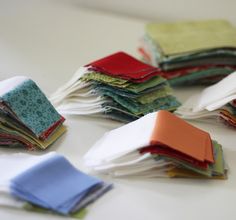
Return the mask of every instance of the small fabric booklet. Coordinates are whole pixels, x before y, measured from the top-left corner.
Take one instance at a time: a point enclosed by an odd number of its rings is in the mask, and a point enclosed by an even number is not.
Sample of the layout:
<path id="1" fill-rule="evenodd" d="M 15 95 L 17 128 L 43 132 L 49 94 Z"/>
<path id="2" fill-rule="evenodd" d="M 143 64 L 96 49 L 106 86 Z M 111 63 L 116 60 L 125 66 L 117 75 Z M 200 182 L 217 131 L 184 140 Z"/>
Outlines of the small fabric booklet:
<path id="1" fill-rule="evenodd" d="M 214 120 L 219 119 L 226 124 L 231 126 L 236 127 L 236 83 L 235 85 L 236 79 L 236 71 L 219 82 L 213 85 L 206 88 L 199 94 L 197 94 L 189 98 L 176 112 L 180 117 L 187 119 L 193 119 L 197 120 L 202 119 L 206 120 L 207 119 Z"/>
<path id="2" fill-rule="evenodd" d="M 78 170 L 64 157 L 54 152 L 50 152 L 42 156 L 36 156 L 20 153 L 9 155 L 0 155 L 0 195 L 0 206 L 4 206 L 46 213 L 52 213 L 79 218 L 83 217 L 85 213 L 85 208 L 112 188 L 112 185 L 94 177 L 88 175 Z M 8 167 L 8 172 L 4 171 L 6 166 Z"/>
<path id="3" fill-rule="evenodd" d="M 182 177 L 218 179 L 227 179 L 227 168 L 224 159 L 222 147 L 219 143 L 211 139 L 209 133 L 193 126 L 170 112 L 163 110 L 149 114 L 135 121 L 116 129 L 106 133 L 101 139 L 97 141 L 84 157 L 85 165 L 89 167 L 96 172 L 107 174 L 117 177 L 126 176 L 151 177 Z"/>
<path id="4" fill-rule="evenodd" d="M 28 78 L 23 76 L 17 76 L 1 81 L 0 82 L 0 146 L 9 148 L 14 147 L 25 147 L 31 150 L 36 148 L 45 149 L 59 138 L 66 130 L 65 126 L 63 126 L 64 118 L 56 110 L 44 94 L 36 84 L 35 82 Z"/>
<path id="5" fill-rule="evenodd" d="M 174 111 L 180 104 L 172 94 L 172 92 L 167 80 L 161 77 L 159 69 L 144 63 L 123 52 L 118 52 L 88 64 L 77 71 L 70 81 L 60 88 L 51 96 L 50 100 L 57 106 L 57 110 L 62 114 L 83 115 L 88 115 L 100 117 L 106 117 L 125 122 L 132 121 L 139 118 L 147 113 L 162 109 Z"/>
<path id="6" fill-rule="evenodd" d="M 145 34 L 141 41 L 139 50 L 144 61 L 160 68 L 163 72 L 163 76 L 168 79 L 170 84 L 174 86 L 179 86 L 197 84 L 211 84 L 216 82 L 233 72 L 236 68 L 236 28 L 227 21 L 218 19 L 214 20 L 185 21 L 169 23 L 150 23 L 146 25 Z"/>

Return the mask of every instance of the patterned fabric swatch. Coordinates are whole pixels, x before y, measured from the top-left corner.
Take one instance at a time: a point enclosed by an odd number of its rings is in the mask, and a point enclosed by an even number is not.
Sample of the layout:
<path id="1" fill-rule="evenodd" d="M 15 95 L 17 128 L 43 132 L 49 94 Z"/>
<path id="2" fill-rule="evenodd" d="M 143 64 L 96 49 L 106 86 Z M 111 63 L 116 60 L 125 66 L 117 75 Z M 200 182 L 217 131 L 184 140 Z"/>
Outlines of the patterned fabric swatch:
<path id="1" fill-rule="evenodd" d="M 58 121 L 62 118 L 61 117 L 39 88 L 33 81 L 29 79 L 18 86 L 14 90 L 10 91 L 2 96 L 1 98 L 10 108 L 21 122 L 27 126 L 35 135 L 39 137 L 39 136 Z"/>

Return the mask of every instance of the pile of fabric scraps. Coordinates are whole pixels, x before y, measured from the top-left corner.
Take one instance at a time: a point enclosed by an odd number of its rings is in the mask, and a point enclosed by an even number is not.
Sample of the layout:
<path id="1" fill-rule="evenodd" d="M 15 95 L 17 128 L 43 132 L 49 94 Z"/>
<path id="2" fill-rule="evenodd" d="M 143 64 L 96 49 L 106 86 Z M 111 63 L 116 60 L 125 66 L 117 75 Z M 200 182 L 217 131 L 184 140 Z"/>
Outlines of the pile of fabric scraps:
<path id="1" fill-rule="evenodd" d="M 0 146 L 9 148 L 14 147 L 25 147 L 28 149 L 34 149 L 36 148 L 45 149 L 59 138 L 67 129 L 62 125 L 65 119 L 59 114 L 39 88 L 31 79 L 23 76 L 17 76 L 0 82 Z"/>
<path id="2" fill-rule="evenodd" d="M 197 94 L 189 98 L 176 112 L 180 117 L 187 119 L 193 119 L 197 120 L 201 119 L 208 120 L 206 119 L 213 120 L 219 119 L 226 124 L 231 126 L 236 127 L 236 82 L 236 72 L 233 73 L 214 85 L 210 86 L 205 89 L 199 94 Z"/>
<path id="3" fill-rule="evenodd" d="M 203 178 L 223 179 L 227 178 L 227 170 L 224 159 L 221 145 L 215 141 L 211 139 L 210 135 L 206 132 L 189 124 L 182 119 L 165 110 L 161 110 L 155 113 L 151 113 L 135 121 L 116 129 L 106 133 L 87 153 L 84 157 L 85 165 L 89 167 L 96 172 L 107 174 L 117 177 L 131 176 L 142 177 L 180 177 Z"/>
<path id="4" fill-rule="evenodd" d="M 220 80 L 231 73 L 236 69 L 236 28 L 227 21 L 223 20 L 205 20 L 201 21 L 190 21 L 171 23 L 150 23 L 146 25 L 145 36 L 142 38 L 139 50 L 144 61 L 158 67 L 162 70 L 162 76 L 169 80 L 169 83 L 174 86 L 190 85 L 195 84 L 212 84 Z"/>
<path id="5" fill-rule="evenodd" d="M 118 52 L 91 63 L 79 69 L 69 82 L 55 92 L 50 99 L 57 107 L 58 111 L 63 114 L 88 115 L 102 117 L 106 117 L 125 122 L 134 120 L 139 118 L 147 113 L 162 109 L 173 111 L 179 106 L 179 102 L 171 94 L 171 89 L 166 79 L 159 76 L 159 69 L 139 61 L 138 60 L 123 52 Z"/>
<path id="6" fill-rule="evenodd" d="M 56 213 L 61 215 L 65 215 L 77 218 L 83 217 L 85 213 L 85 208 L 112 188 L 112 185 L 94 177 L 88 175 L 78 170 L 64 157 L 54 152 L 50 152 L 42 156 L 34 156 L 21 153 L 9 155 L 0 155 L 0 206 L 15 208 L 46 213 Z M 5 167 L 8 167 L 8 172 L 5 172 Z"/>

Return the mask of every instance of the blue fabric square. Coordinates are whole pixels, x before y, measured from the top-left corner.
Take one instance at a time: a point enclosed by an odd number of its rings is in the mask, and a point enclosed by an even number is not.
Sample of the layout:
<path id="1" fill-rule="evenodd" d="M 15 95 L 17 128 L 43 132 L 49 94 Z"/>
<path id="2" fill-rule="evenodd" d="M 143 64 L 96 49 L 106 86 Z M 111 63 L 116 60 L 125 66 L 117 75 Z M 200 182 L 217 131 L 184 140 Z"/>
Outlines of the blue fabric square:
<path id="1" fill-rule="evenodd" d="M 11 185 L 11 191 L 13 195 L 17 197 L 32 203 L 61 213 L 66 214 L 70 213 L 73 208 L 79 204 L 90 191 L 99 186 L 103 187 L 103 181 L 93 177 L 89 176 L 84 173 L 79 171 L 70 164 L 64 157 L 59 155 L 56 155 L 42 162 L 27 170 L 13 179 L 12 178 Z"/>

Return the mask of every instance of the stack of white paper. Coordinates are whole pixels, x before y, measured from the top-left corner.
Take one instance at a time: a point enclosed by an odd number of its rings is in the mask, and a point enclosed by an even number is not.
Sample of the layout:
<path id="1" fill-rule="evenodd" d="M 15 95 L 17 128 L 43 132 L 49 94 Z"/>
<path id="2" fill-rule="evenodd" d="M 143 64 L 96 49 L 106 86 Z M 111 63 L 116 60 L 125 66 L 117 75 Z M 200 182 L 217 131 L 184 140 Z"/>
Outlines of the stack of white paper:
<path id="1" fill-rule="evenodd" d="M 221 146 L 216 142 L 211 140 L 210 135 L 206 132 L 194 127 L 176 116 L 166 111 L 162 110 L 154 113 L 150 113 L 139 119 L 133 122 L 106 133 L 87 153 L 84 157 L 85 165 L 94 171 L 99 173 L 108 174 L 115 177 L 129 176 L 148 177 L 184 177 L 219 178 L 223 179 L 226 178 L 225 166 L 223 156 L 223 152 Z"/>
<path id="2" fill-rule="evenodd" d="M 143 176 L 141 175 L 150 176 L 166 176 L 164 172 L 163 172 L 170 163 L 162 160 L 158 161 L 153 160 L 153 156 L 149 153 L 143 155 L 138 152 L 139 149 L 148 145 L 155 125 L 156 113 L 150 113 L 140 119 L 121 127 L 111 131 L 105 134 L 90 150 L 84 157 L 86 165 L 101 173 L 108 173 L 113 176 L 125 176 L 130 175 L 134 176 L 136 175 Z M 155 172 L 151 171 L 155 170 Z"/>
<path id="3" fill-rule="evenodd" d="M 189 119 L 212 118 L 218 118 L 223 119 L 223 121 L 235 127 L 236 125 L 236 101 L 235 103 L 236 95 L 236 71 L 230 75 L 214 85 L 206 88 L 199 94 L 193 96 L 188 99 L 182 106 L 177 109 L 176 113 L 180 115 L 182 118 Z"/>

